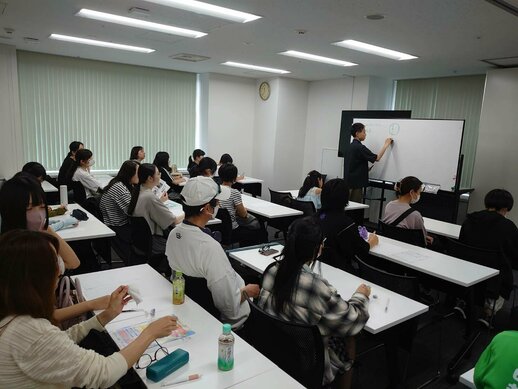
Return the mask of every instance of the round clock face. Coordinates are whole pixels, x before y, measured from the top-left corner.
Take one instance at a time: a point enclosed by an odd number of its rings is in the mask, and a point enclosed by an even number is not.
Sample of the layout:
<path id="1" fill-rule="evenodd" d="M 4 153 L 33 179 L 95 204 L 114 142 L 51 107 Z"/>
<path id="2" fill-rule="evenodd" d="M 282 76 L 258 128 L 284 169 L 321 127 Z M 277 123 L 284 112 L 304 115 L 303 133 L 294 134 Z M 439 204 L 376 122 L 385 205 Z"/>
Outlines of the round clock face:
<path id="1" fill-rule="evenodd" d="M 269 83 L 265 82 L 262 82 L 260 85 L 259 90 L 259 94 L 262 100 L 267 100 L 270 96 L 270 87 Z"/>

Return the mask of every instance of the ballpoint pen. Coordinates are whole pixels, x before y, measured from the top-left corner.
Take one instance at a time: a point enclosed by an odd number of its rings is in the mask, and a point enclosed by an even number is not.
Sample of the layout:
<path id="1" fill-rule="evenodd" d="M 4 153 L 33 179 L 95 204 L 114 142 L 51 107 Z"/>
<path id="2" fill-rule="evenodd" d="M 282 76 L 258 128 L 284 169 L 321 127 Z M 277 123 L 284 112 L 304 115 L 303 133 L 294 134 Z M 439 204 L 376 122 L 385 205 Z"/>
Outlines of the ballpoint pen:
<path id="1" fill-rule="evenodd" d="M 202 375 L 200 374 L 193 374 L 186 377 L 182 377 L 177 379 L 177 380 L 167 382 L 163 382 L 161 385 L 161 387 L 169 386 L 178 384 L 186 382 L 195 380 L 201 378 Z"/>

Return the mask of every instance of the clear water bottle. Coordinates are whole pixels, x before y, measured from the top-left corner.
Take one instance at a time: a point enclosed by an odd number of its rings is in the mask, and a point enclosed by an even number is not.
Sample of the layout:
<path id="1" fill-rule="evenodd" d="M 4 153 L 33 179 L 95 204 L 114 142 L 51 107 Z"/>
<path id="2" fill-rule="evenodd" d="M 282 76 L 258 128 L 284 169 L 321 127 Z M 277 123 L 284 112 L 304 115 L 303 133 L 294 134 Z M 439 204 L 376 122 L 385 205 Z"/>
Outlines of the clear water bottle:
<path id="1" fill-rule="evenodd" d="M 172 282 L 173 292 L 172 300 L 174 305 L 179 305 L 184 303 L 185 295 L 185 280 L 183 277 L 182 272 L 176 271 Z"/>
<path id="2" fill-rule="evenodd" d="M 224 371 L 228 371 L 233 369 L 234 363 L 234 337 L 231 332 L 231 324 L 223 324 L 223 333 L 219 337 L 218 341 L 219 345 L 218 352 L 218 369 Z"/>

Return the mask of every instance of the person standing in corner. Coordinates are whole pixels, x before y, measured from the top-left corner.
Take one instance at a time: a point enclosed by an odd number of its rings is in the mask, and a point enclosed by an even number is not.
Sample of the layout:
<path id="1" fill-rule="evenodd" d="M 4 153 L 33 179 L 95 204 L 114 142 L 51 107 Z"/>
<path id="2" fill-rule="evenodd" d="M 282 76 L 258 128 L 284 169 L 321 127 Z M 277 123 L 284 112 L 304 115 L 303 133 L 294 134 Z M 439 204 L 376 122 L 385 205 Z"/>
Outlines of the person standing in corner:
<path id="1" fill-rule="evenodd" d="M 350 157 L 348 183 L 349 189 L 349 197 L 350 201 L 359 202 L 363 202 L 363 188 L 368 186 L 368 162 L 374 163 L 380 160 L 389 146 L 393 143 L 393 139 L 389 137 L 385 141 L 377 155 L 373 153 L 365 146 L 361 142 L 366 139 L 366 133 L 364 124 L 360 123 L 354 123 L 351 128 L 351 135 L 353 138 L 349 149 Z"/>

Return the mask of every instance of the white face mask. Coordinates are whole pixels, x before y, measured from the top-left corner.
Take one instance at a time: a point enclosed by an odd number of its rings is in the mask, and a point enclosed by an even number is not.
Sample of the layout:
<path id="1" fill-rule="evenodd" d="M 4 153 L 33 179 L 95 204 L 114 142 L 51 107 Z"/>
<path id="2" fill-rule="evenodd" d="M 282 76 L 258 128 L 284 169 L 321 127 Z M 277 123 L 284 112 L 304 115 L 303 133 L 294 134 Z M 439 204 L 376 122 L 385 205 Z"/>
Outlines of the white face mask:
<path id="1" fill-rule="evenodd" d="M 420 195 L 419 193 L 415 199 L 413 198 L 411 199 L 410 204 L 414 204 L 418 202 L 420 199 Z"/>
<path id="2" fill-rule="evenodd" d="M 88 166 L 90 167 L 94 165 L 95 164 L 95 160 L 93 158 L 88 161 Z"/>
<path id="3" fill-rule="evenodd" d="M 26 211 L 27 229 L 33 231 L 43 231 L 46 221 L 46 209 L 38 206 L 36 206 L 31 209 Z"/>

